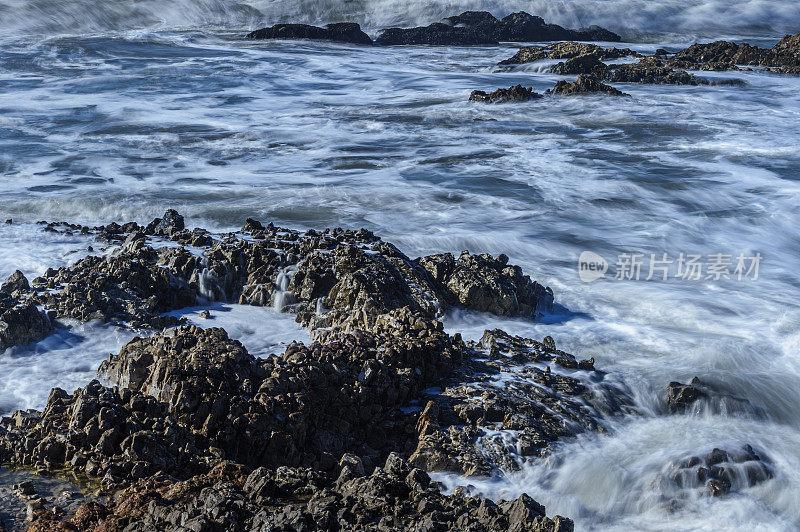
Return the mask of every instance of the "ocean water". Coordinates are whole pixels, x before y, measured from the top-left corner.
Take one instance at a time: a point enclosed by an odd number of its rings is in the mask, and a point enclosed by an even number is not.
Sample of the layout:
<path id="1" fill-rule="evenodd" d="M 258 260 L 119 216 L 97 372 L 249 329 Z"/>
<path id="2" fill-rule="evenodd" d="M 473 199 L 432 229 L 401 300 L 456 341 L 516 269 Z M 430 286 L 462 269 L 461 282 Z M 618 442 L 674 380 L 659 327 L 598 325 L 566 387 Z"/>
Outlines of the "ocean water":
<path id="1" fill-rule="evenodd" d="M 637 50 L 678 49 L 698 40 L 732 39 L 772 46 L 784 33 L 800 31 L 800 4 L 787 1 L 661 0 L 410 2 L 361 1 L 293 2 L 199 0 L 135 1 L 0 0 L 0 173 L 3 185 L 0 216 L 15 223 L 0 226 L 0 278 L 20 269 L 30 276 L 75 261 L 99 244 L 89 237 L 44 234 L 34 222 L 44 219 L 89 223 L 148 221 L 170 207 L 180 210 L 189 225 L 229 231 L 251 217 L 295 228 L 368 227 L 413 256 L 443 251 L 504 253 L 555 292 L 558 312 L 537 323 L 461 313 L 448 316 L 446 328 L 476 338 L 493 326 L 536 338 L 552 335 L 558 346 L 621 376 L 633 390 L 641 415 L 618 420 L 609 434 L 583 436 L 540 464 L 484 482 L 447 478 L 448 484 L 469 482 L 493 498 L 527 492 L 553 511 L 574 518 L 580 530 L 791 530 L 800 527 L 800 278 L 798 274 L 800 78 L 759 72 L 702 73 L 710 77 L 743 79 L 744 87 L 617 86 L 632 98 L 586 97 L 547 99 L 516 105 L 483 106 L 466 102 L 470 91 L 522 83 L 542 92 L 560 79 L 531 64 L 506 72 L 494 66 L 520 46 L 366 48 L 332 43 L 244 41 L 244 32 L 273 22 L 356 20 L 374 35 L 383 26 L 427 22 L 471 8 L 489 9 L 498 16 L 522 8 L 568 27 L 598 23 L 623 34 Z M 126 341 L 126 333 L 97 326 L 74 324 L 40 343 L 0 354 L 0 409 L 41 407 L 51 386 L 74 387 L 83 384 L 97 364 Z M 718 447 L 732 449 L 750 444 L 771 460 L 776 478 L 718 500 L 688 491 L 680 508 L 666 508 L 663 475 L 671 462 Z M 279 351 L 281 342 L 308 337 L 290 320 L 265 308 L 257 316 L 234 307 L 213 309 L 209 323 L 196 317 L 200 307 L 184 313 L 200 325 L 223 325 L 256 355 Z M 683 279 L 674 277 L 645 280 L 650 256 L 715 255 L 762 257 L 757 279 Z M 663 416 L 663 390 L 671 380 L 687 381 L 695 375 L 751 402 L 761 415 L 709 412 L 693 416 Z M 586 284 L 578 276 L 578 257 L 586 250 L 602 256 L 611 267 L 605 278 Z M 643 254 L 641 279 L 614 279 L 620 255 Z"/>

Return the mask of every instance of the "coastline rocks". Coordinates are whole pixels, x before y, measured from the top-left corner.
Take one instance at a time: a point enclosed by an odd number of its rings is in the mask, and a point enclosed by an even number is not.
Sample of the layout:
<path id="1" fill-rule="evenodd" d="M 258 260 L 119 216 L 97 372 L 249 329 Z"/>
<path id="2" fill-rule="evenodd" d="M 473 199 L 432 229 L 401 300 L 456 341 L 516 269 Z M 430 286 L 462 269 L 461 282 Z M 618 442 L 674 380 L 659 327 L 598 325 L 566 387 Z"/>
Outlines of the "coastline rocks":
<path id="1" fill-rule="evenodd" d="M 678 495 L 686 491 L 699 491 L 711 497 L 723 497 L 732 491 L 736 491 L 763 483 L 775 477 L 769 460 L 761 456 L 748 444 L 735 451 L 727 451 L 716 448 L 704 456 L 692 456 L 669 465 L 667 476 L 672 485 L 672 490 L 678 489 Z"/>
<path id="2" fill-rule="evenodd" d="M 762 67 L 774 72 L 800 74 L 800 33 L 793 35 L 787 35 L 771 49 L 762 48 L 745 43 L 739 44 L 726 41 L 717 41 L 705 44 L 694 44 L 688 48 L 677 53 L 668 61 L 669 65 L 677 68 L 718 71 L 725 70 L 740 70 L 739 65 Z"/>
<path id="3" fill-rule="evenodd" d="M 563 80 L 557 82 L 553 89 L 548 89 L 545 94 L 571 95 L 593 93 L 604 93 L 615 96 L 630 96 L 609 85 L 604 84 L 595 77 L 587 74 L 580 74 L 575 82 L 571 83 Z"/>
<path id="4" fill-rule="evenodd" d="M 436 279 L 420 264 L 432 262 L 431 258 L 412 259 L 366 230 L 290 231 L 250 220 L 243 230 L 250 239 L 231 234 L 216 241 L 202 230 L 186 231 L 182 216 L 172 210 L 143 229 L 137 225 L 105 226 L 98 232 L 120 248 L 103 256 L 89 256 L 68 267 L 48 271 L 45 276 L 34 279 L 32 300 L 53 311 L 56 317 L 108 321 L 131 328 L 161 328 L 179 324 L 179 319 L 162 314 L 200 302 L 229 301 L 293 311 L 305 325 L 324 314 L 324 322 L 311 326 L 346 330 L 364 317 L 370 326 L 377 315 L 407 306 L 431 319 L 454 305 L 511 316 L 538 317 L 552 309 L 552 291 L 531 280 L 518 268 L 488 256 L 463 254 L 457 261 L 450 255 L 446 263 L 454 265 L 446 279 Z M 176 242 L 182 245 L 156 248 L 148 242 L 148 234 Z M 489 301 L 492 291 L 499 295 L 496 304 Z"/>
<path id="5" fill-rule="evenodd" d="M 28 301 L 24 301 L 8 296 L 5 292 L 0 292 L 0 352 L 12 346 L 26 344 L 38 341 L 46 337 L 52 331 L 52 326 L 48 317 L 37 309 L 35 305 Z"/>
<path id="6" fill-rule="evenodd" d="M 480 531 L 499 530 L 543 532 L 572 532 L 573 522 L 560 516 L 546 518 L 545 508 L 523 493 L 517 500 L 492 502 L 486 499 L 443 494 L 426 473 L 409 465 L 394 453 L 368 475 L 361 473 L 351 479 L 343 474 L 338 481 L 309 469 L 283 467 L 276 470 L 260 468 L 249 473 L 237 465 L 223 462 L 206 474 L 176 483 L 167 478 L 157 477 L 138 483 L 122 492 L 106 505 L 90 503 L 81 508 L 72 519 L 61 524 L 84 530 L 225 530 L 238 531 L 297 530 L 301 531 L 322 530 L 354 531 L 359 530 L 467 530 Z"/>
<path id="7" fill-rule="evenodd" d="M 148 394 L 162 402 L 170 416 L 202 437 L 210 448 L 219 448 L 225 458 L 250 466 L 306 465 L 327 471 L 348 451 L 373 461 L 391 450 L 405 447 L 405 421 L 398 410 L 421 391 L 448 374 L 465 354 L 449 340 L 438 322 L 429 322 L 405 309 L 394 311 L 379 320 L 371 332 L 361 331 L 324 344 L 291 344 L 282 358 L 255 359 L 237 342 L 229 340 L 223 330 L 182 327 L 145 339 L 134 339 L 101 366 L 99 373 L 117 386 Z"/>
<path id="8" fill-rule="evenodd" d="M 605 431 L 602 419 L 633 412 L 633 400 L 628 390 L 607 380 L 604 374 L 595 370 L 593 360 L 581 360 L 546 343 L 510 335 L 497 329 L 485 333 L 479 344 L 469 345 L 480 354 L 471 360 L 469 377 L 463 376 L 441 393 L 430 397 L 417 422 L 418 445 L 410 459 L 411 463 L 428 471 L 453 471 L 466 475 L 490 476 L 497 470 L 511 471 L 520 469 L 523 463 L 544 456 L 550 452 L 554 443 L 586 431 Z"/>
<path id="9" fill-rule="evenodd" d="M 478 90 L 473 91 L 469 97 L 469 101 L 490 103 L 523 102 L 543 97 L 539 94 L 534 92 L 530 87 L 526 88 L 521 85 L 517 85 L 506 89 L 498 89 L 490 93 Z"/>
<path id="10" fill-rule="evenodd" d="M 24 292 L 30 289 L 29 283 L 26 277 L 20 270 L 16 270 L 0 287 L 0 292 L 4 292 L 12 295 L 16 292 Z"/>
<path id="11" fill-rule="evenodd" d="M 514 65 L 527 63 L 545 59 L 570 59 L 587 55 L 595 55 L 599 60 L 616 59 L 629 56 L 641 56 L 636 52 L 630 49 L 605 48 L 592 44 L 568 41 L 556 43 L 542 47 L 538 46 L 523 47 L 512 57 L 499 63 L 499 65 Z"/>
<path id="12" fill-rule="evenodd" d="M 598 93 L 604 93 L 615 96 L 630 96 L 613 87 L 602 83 L 596 76 L 589 74 L 580 74 L 575 82 L 558 81 L 553 89 L 546 90 L 544 95 L 533 92 L 531 88 L 525 88 L 520 85 L 506 89 L 499 89 L 491 93 L 487 93 L 483 91 L 473 91 L 469 99 L 476 102 L 491 103 L 523 102 L 548 96 L 567 96 L 579 94 Z M 513 315 L 502 309 L 504 304 L 510 304 L 509 300 L 505 297 L 492 301 L 490 305 L 485 302 L 497 296 L 485 291 L 486 286 L 482 289 L 476 290 L 472 293 L 481 295 L 476 298 L 472 295 L 462 299 L 462 305 L 479 310 L 484 310 L 500 315 Z M 540 287 L 534 286 L 534 293 L 545 297 L 549 294 Z M 524 302 L 520 308 L 527 308 Z M 547 300 L 552 307 L 552 299 Z M 468 301 L 470 305 L 464 304 L 464 300 Z M 507 289 L 506 294 L 511 295 Z"/>
<path id="13" fill-rule="evenodd" d="M 551 72 L 561 75 L 572 75 L 587 74 L 599 77 L 603 77 L 607 67 L 599 58 L 596 54 L 587 54 L 578 56 L 559 63 L 551 68 Z"/>
<path id="14" fill-rule="evenodd" d="M 51 270 L 43 277 L 34 279 L 33 286 L 39 292 L 34 299 L 60 318 L 72 318 L 86 321 L 97 319 L 135 328 L 147 327 L 160 328 L 177 324 L 177 318 L 161 315 L 165 312 L 194 305 L 197 293 L 168 269 L 157 264 L 158 253 L 145 244 L 145 236 L 141 233 L 131 233 L 119 253 L 106 256 L 88 256 L 70 267 L 63 267 L 56 271 Z M 186 251 L 183 259 L 193 262 L 194 258 Z M 181 254 L 178 249 L 173 248 L 172 255 Z"/>
<path id="15" fill-rule="evenodd" d="M 468 11 L 457 16 L 449 17 L 440 22 L 425 27 L 407 28 L 392 28 L 384 30 L 375 42 L 382 45 L 465 45 L 496 44 L 500 42 L 514 42 L 563 40 L 567 39 L 582 40 L 621 41 L 621 37 L 607 30 L 594 26 L 576 31 L 552 24 L 546 24 L 543 19 L 524 12 L 513 13 L 500 20 L 487 12 Z"/>
<path id="16" fill-rule="evenodd" d="M 762 417 L 764 413 L 746 399 L 734 396 L 720 391 L 695 376 L 687 385 L 679 382 L 670 382 L 666 389 L 666 401 L 668 410 L 674 414 L 701 414 L 707 412 L 714 414 Z"/>
<path id="17" fill-rule="evenodd" d="M 304 24 L 279 24 L 253 31 L 247 35 L 248 39 L 262 40 L 267 39 L 299 39 L 322 40 L 367 45 L 372 45 L 373 41 L 367 34 L 363 32 L 357 23 L 335 23 L 327 25 L 323 28 Z"/>
<path id="18" fill-rule="evenodd" d="M 0 428 L 0 460 L 26 466 L 31 466 L 56 472 L 64 470 L 75 473 L 96 489 L 100 484 L 112 488 L 121 482 L 140 479 L 160 471 L 175 474 L 191 474 L 207 470 L 207 465 L 214 457 L 203 450 L 203 443 L 188 429 L 181 425 L 152 396 L 104 387 L 96 380 L 70 394 L 58 388 L 52 390 L 45 410 L 38 416 L 31 416 L 23 423 L 13 418 L 3 418 Z"/>

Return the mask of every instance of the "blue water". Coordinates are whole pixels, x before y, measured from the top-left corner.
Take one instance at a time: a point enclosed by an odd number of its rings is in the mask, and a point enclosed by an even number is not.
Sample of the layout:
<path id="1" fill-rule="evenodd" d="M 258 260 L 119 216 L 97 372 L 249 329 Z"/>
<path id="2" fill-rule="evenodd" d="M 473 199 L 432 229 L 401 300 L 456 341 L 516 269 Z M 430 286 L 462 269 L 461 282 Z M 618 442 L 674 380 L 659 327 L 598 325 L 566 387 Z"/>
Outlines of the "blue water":
<path id="1" fill-rule="evenodd" d="M 800 523 L 800 405 L 798 235 L 800 78 L 753 72 L 700 75 L 743 79 L 745 87 L 620 86 L 632 99 L 599 97 L 548 99 L 517 105 L 485 106 L 466 102 L 470 91 L 522 83 L 542 92 L 558 79 L 535 64 L 500 72 L 495 63 L 514 54 L 519 46 L 369 48 L 313 42 L 248 42 L 240 38 L 246 30 L 281 20 L 360 20 L 373 35 L 384 24 L 425 22 L 485 3 L 418 3 L 401 11 L 385 3 L 169 2 L 0 1 L 0 123 L 0 217 L 16 221 L 0 228 L 0 277 L 19 268 L 31 276 L 82 257 L 92 239 L 43 234 L 32 222 L 61 219 L 92 224 L 133 220 L 145 222 L 173 207 L 184 213 L 188 224 L 229 231 L 249 216 L 291 227 L 369 227 L 413 256 L 448 250 L 505 253 L 536 279 L 550 285 L 567 313 L 537 324 L 469 315 L 451 316 L 446 327 L 477 337 L 485 326 L 498 325 L 531 337 L 553 336 L 559 345 L 624 378 L 634 390 L 644 416 L 623 420 L 612 435 L 586 437 L 563 448 L 560 458 L 482 487 L 492 497 L 526 490 L 553 511 L 576 518 L 580 529 L 792 529 Z M 599 23 L 624 34 L 642 51 L 686 46 L 696 39 L 735 38 L 772 46 L 785 32 L 800 30 L 800 7 L 791 2 L 604 2 L 525 3 L 529 10 L 565 26 Z M 0 368 L 16 378 L 3 380 L 2 408 L 42 406 L 52 385 L 73 386 L 125 338 L 89 326 L 34 348 L 0 354 Z M 776 478 L 721 501 L 698 497 L 673 514 L 654 502 L 661 495 L 656 477 L 670 460 L 746 442 L 762 449 L 775 462 Z M 758 280 L 613 280 L 614 262 L 622 253 L 762 255 Z M 670 380 L 687 380 L 695 375 L 725 384 L 767 412 L 766 420 L 713 414 L 681 419 L 656 417 L 656 399 Z M 588 249 L 612 264 L 607 278 L 587 285 L 578 278 L 577 258 Z M 519 6 L 497 1 L 488 6 L 500 16 Z M 230 324 L 252 339 L 256 324 Z M 286 335 L 274 335 L 257 345 L 276 345 Z M 48 345 L 63 364 L 47 364 Z M 234 312 L 228 321 L 248 318 Z"/>

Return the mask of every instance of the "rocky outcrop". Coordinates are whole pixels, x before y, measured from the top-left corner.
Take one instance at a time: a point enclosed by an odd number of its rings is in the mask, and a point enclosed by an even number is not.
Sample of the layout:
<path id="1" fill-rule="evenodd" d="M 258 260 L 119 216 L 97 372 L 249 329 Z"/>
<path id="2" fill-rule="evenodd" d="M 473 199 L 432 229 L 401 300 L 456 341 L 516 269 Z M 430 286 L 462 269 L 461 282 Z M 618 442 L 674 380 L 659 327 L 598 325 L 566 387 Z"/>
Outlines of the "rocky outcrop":
<path id="1" fill-rule="evenodd" d="M 551 453 L 554 443 L 586 431 L 604 431 L 604 419 L 633 412 L 633 400 L 628 390 L 607 381 L 604 373 L 595 369 L 593 360 L 578 360 L 572 355 L 557 349 L 549 337 L 542 342 L 510 335 L 497 329 L 485 333 L 480 342 L 468 346 L 483 355 L 472 359 L 469 369 L 471 378 L 459 380 L 440 394 L 430 396 L 416 424 L 419 444 L 409 459 L 412 463 L 428 471 L 455 471 L 465 475 L 489 475 L 498 470 L 509 471 L 518 470 L 524 463 Z"/>
<path id="2" fill-rule="evenodd" d="M 542 47 L 538 46 L 523 47 L 512 57 L 499 63 L 501 65 L 511 65 L 522 64 L 547 59 L 570 59 L 582 56 L 592 55 L 602 60 L 616 59 L 631 56 L 640 57 L 638 53 L 630 49 L 605 48 L 592 44 L 569 41 L 556 43 Z"/>
<path id="3" fill-rule="evenodd" d="M 343 330 L 366 319 L 370 325 L 379 314 L 406 307 L 432 318 L 455 305 L 505 316 L 538 317 L 552 310 L 553 292 L 528 278 L 519 268 L 508 264 L 508 259 L 465 253 L 456 260 L 452 255 L 412 259 L 368 231 L 337 230 L 294 232 L 250 220 L 243 230 L 248 235 L 247 239 L 232 235 L 216 241 L 203 231 L 187 231 L 177 213 L 170 213 L 141 229 L 137 224 L 94 230 L 120 248 L 103 256 L 89 256 L 70 267 L 50 271 L 33 281 L 34 300 L 53 312 L 56 317 L 110 321 L 124 326 L 160 328 L 178 324 L 178 320 L 163 313 L 195 304 L 198 300 L 229 301 L 262 306 L 274 305 L 295 312 L 306 325 L 315 317 L 323 319 L 314 328 L 336 326 Z M 421 266 L 436 260 L 451 266 L 445 278 L 437 279 Z M 147 235 L 167 237 L 183 246 L 156 248 L 147 243 Z M 319 306 L 328 310 L 324 317 L 315 315 Z M 191 252 L 186 246 L 198 248 Z"/>
<path id="4" fill-rule="evenodd" d="M 705 44 L 694 44 L 688 48 L 677 53 L 668 61 L 671 67 L 693 70 L 709 70 L 713 71 L 728 70 L 739 70 L 740 66 L 761 67 L 774 72 L 800 74 L 800 33 L 793 35 L 787 35 L 771 49 L 762 48 L 745 43 L 738 44 L 726 41 L 717 41 Z"/>
<path id="5" fill-rule="evenodd" d="M 248 39 L 262 40 L 269 39 L 300 39 L 323 40 L 365 45 L 372 45 L 373 41 L 367 34 L 363 32 L 357 23 L 335 23 L 320 27 L 303 24 L 279 24 L 253 31 L 247 35 Z"/>
<path id="6" fill-rule="evenodd" d="M 774 477 L 771 461 L 763 457 L 748 444 L 735 451 L 727 451 L 716 448 L 703 456 L 692 456 L 671 464 L 668 469 L 667 477 L 673 492 L 684 493 L 688 491 L 697 491 L 712 497 L 724 497 L 732 491 L 737 491 L 760 484 Z"/>
<path id="7" fill-rule="evenodd" d="M 530 87 L 526 88 L 518 85 L 505 89 L 501 88 L 489 93 L 478 90 L 473 91 L 470 96 L 469 101 L 489 103 L 524 102 L 529 100 L 541 98 L 542 95 L 533 91 Z"/>
<path id="8" fill-rule="evenodd" d="M 593 76 L 586 74 L 580 74 L 577 80 L 571 83 L 563 80 L 556 83 L 555 87 L 545 92 L 545 94 L 562 95 L 569 95 L 595 93 L 603 93 L 615 96 L 628 96 L 628 95 L 609 85 L 603 83 Z"/>
<path id="9" fill-rule="evenodd" d="M 500 530 L 542 532 L 571 532 L 574 526 L 570 520 L 557 516 L 551 519 L 545 516 L 545 508 L 523 493 L 517 500 L 493 502 L 489 500 L 457 495 L 444 495 L 425 472 L 409 465 L 394 453 L 369 474 L 365 474 L 357 461 L 345 461 L 339 468 L 342 474 L 337 478 L 308 469 L 283 467 L 276 470 L 260 468 L 250 472 L 235 464 L 223 462 L 206 474 L 176 483 L 165 477 L 158 477 L 133 485 L 106 505 L 95 502 L 83 506 L 72 519 L 60 525 L 87 531 L 130 530 L 218 530 L 241 531 L 294 530 L 306 531 L 317 530 L 347 531 L 366 530 L 470 530 L 479 531 Z M 57 520 L 45 512 L 34 516 L 32 530 L 48 530 L 57 525 Z"/>
<path id="10" fill-rule="evenodd" d="M 695 376 L 687 385 L 679 382 L 670 382 L 666 389 L 666 403 L 670 413 L 687 414 L 702 414 L 706 413 L 728 415 L 736 415 L 754 417 L 763 417 L 763 412 L 746 399 L 722 391 Z"/>
<path id="11" fill-rule="evenodd" d="M 591 75 L 599 80 L 614 83 L 674 84 L 677 85 L 743 85 L 741 80 L 709 80 L 689 73 L 679 68 L 686 68 L 682 61 L 668 60 L 662 55 L 646 57 L 630 49 L 604 48 L 592 44 L 565 42 L 542 47 L 525 47 L 519 50 L 515 56 L 501 62 L 502 67 L 548 59 L 566 59 L 550 68 L 553 73 L 564 75 Z M 607 64 L 603 62 L 623 57 L 639 57 L 638 61 L 633 63 Z"/>
<path id="12" fill-rule="evenodd" d="M 41 340 L 51 332 L 52 326 L 48 317 L 38 310 L 33 303 L 10 296 L 4 292 L 0 292 L 0 352 L 12 346 L 27 344 Z"/>
<path id="13" fill-rule="evenodd" d="M 496 44 L 500 42 L 524 42 L 547 41 L 571 39 L 576 40 L 621 41 L 621 37 L 607 30 L 594 26 L 580 30 L 571 30 L 555 25 L 545 23 L 543 19 L 524 12 L 513 13 L 500 20 L 487 12 L 477 12 L 469 11 L 425 27 L 407 28 L 391 28 L 383 31 L 376 41 L 380 45 L 417 45 L 421 44 L 440 45 L 465 45 Z"/>
<path id="14" fill-rule="evenodd" d="M 489 103 L 523 102 L 553 95 L 570 95 L 601 92 L 617 96 L 629 96 L 615 88 L 599 81 L 595 76 L 587 74 L 580 74 L 575 82 L 558 81 L 553 89 L 548 89 L 543 95 L 535 92 L 530 88 L 525 88 L 519 85 L 508 89 L 499 89 L 491 93 L 487 93 L 483 91 L 473 91 L 469 99 L 471 101 Z M 501 315 L 514 315 L 503 309 L 503 306 L 513 306 L 510 299 L 506 298 L 497 299 L 496 296 L 487 291 L 488 285 L 475 288 L 481 284 L 475 277 L 473 271 L 471 292 L 465 290 L 463 286 L 455 285 L 459 294 L 469 294 L 465 299 L 470 302 L 469 308 L 488 311 Z M 533 291 L 546 297 L 547 293 L 539 289 Z M 505 290 L 505 294 L 511 294 L 511 290 Z M 459 282 L 458 277 L 454 283 Z"/>
<path id="15" fill-rule="evenodd" d="M 474 475 L 490 475 L 547 454 L 555 443 L 584 431 L 605 431 L 605 418 L 630 410 L 630 394 L 594 369 L 594 359 L 580 360 L 556 348 L 551 337 L 540 342 L 491 331 L 477 344 L 447 334 L 437 317 L 453 306 L 501 315 L 536 318 L 553 309 L 553 291 L 531 280 L 504 255 L 446 253 L 413 259 L 366 230 L 289 231 L 249 219 L 241 231 L 223 236 L 188 230 L 178 212 L 169 211 L 143 228 L 136 223 L 89 228 L 61 223 L 44 225 L 52 232 L 91 232 L 115 247 L 35 279 L 28 291 L 18 275 L 13 280 L 13 293 L 41 302 L 55 315 L 111 321 L 127 326 L 163 329 L 148 338 L 135 338 L 100 366 L 97 379 L 72 393 L 53 388 L 44 411 L 16 412 L 0 422 L 0 461 L 73 479 L 87 489 L 107 495 L 124 488 L 128 490 L 107 505 L 95 501 L 68 515 L 45 505 L 30 512 L 32 530 L 68 528 L 111 530 L 123 526 L 212 530 L 332 529 L 355 530 L 411 527 L 448 530 L 570 530 L 570 520 L 545 518 L 544 509 L 528 497 L 498 502 L 444 493 L 422 470 L 448 470 Z M 316 340 L 310 346 L 292 342 L 281 356 L 256 358 L 222 329 L 178 326 L 162 313 L 206 299 L 266 305 L 294 312 Z M 152 243 L 168 239 L 181 245 L 157 248 Z"/>

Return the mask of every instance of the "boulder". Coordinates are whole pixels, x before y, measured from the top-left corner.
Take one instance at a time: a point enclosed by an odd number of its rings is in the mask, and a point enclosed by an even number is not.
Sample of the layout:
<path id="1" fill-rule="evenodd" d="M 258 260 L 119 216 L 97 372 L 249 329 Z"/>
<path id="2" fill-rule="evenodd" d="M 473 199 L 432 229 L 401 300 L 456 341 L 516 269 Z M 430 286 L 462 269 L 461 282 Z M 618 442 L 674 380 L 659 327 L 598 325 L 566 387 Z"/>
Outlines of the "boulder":
<path id="1" fill-rule="evenodd" d="M 35 305 L 28 301 L 24 301 L 11 297 L 4 293 L 0 293 L 0 351 L 13 346 L 26 344 L 38 341 L 46 337 L 52 331 L 52 326 L 48 317 L 37 309 Z"/>

